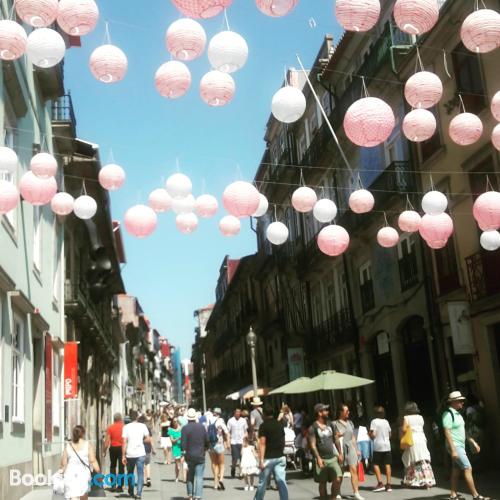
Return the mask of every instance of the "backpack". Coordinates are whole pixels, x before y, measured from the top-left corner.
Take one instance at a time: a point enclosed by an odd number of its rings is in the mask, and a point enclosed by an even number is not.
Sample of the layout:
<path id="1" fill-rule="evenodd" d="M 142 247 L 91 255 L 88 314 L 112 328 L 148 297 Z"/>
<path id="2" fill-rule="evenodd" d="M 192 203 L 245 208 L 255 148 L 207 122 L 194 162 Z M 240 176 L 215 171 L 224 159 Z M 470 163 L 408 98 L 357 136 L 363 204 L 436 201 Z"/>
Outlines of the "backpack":
<path id="1" fill-rule="evenodd" d="M 218 441 L 218 434 L 217 429 L 216 422 L 209 424 L 207 431 L 208 437 L 209 442 L 212 447 L 216 445 Z"/>
<path id="2" fill-rule="evenodd" d="M 451 414 L 453 424 L 455 418 L 453 413 L 448 407 L 441 412 L 440 411 L 436 417 L 434 424 L 435 424 L 435 430 L 438 440 L 444 443 L 446 440 L 443 424 L 443 415 L 447 412 Z"/>

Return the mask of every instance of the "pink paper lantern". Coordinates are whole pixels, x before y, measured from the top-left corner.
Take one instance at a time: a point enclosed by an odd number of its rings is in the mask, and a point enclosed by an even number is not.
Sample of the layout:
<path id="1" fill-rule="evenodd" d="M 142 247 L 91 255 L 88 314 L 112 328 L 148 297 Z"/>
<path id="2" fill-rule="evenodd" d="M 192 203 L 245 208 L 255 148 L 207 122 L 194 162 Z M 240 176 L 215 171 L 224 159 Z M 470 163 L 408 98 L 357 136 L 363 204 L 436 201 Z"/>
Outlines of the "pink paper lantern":
<path id="1" fill-rule="evenodd" d="M 435 26 L 439 18 L 439 8 L 437 0 L 397 0 L 394 7 L 394 16 L 396 23 L 401 30 L 412 35 L 420 35 L 429 31 Z"/>
<path id="2" fill-rule="evenodd" d="M 295 210 L 301 213 L 306 213 L 311 211 L 314 207 L 317 202 L 317 196 L 314 190 L 306 186 L 302 186 L 295 190 L 292 196 L 291 203 Z"/>
<path id="3" fill-rule="evenodd" d="M 231 5 L 232 0 L 172 0 L 172 2 L 177 9 L 185 16 L 193 18 L 210 18 L 216 16 Z"/>
<path id="4" fill-rule="evenodd" d="M 96 26 L 99 16 L 99 11 L 97 5 L 94 0 L 60 0 L 57 18 L 57 22 L 63 31 L 74 36 L 82 36 L 91 32 Z"/>
<path id="5" fill-rule="evenodd" d="M 377 240 L 380 246 L 387 248 L 391 248 L 397 245 L 399 241 L 399 234 L 395 228 L 387 226 L 380 229 L 377 234 Z"/>
<path id="6" fill-rule="evenodd" d="M 384 142 L 388 139 L 394 128 L 395 124 L 395 118 L 392 110 L 390 106 L 379 98 L 367 97 L 354 102 L 348 109 L 344 118 L 344 129 L 347 136 L 354 144 L 364 147 L 374 147 Z"/>
<path id="7" fill-rule="evenodd" d="M 402 126 L 404 135 L 412 142 L 421 142 L 430 139 L 435 133 L 437 126 L 436 119 L 433 113 L 425 109 L 414 109 L 405 116 Z"/>
<path id="8" fill-rule="evenodd" d="M 355 191 L 350 195 L 349 200 L 349 206 L 353 212 L 358 214 L 362 214 L 370 212 L 373 208 L 375 203 L 375 199 L 370 191 L 364 189 L 360 189 Z"/>
<path id="9" fill-rule="evenodd" d="M 378 21 L 380 14 L 380 4 L 379 0 L 336 0 L 335 5 L 335 15 L 340 25 L 347 31 L 362 32 L 370 30 Z"/>
<path id="10" fill-rule="evenodd" d="M 51 209 L 56 215 L 63 216 L 69 215 L 73 211 L 74 205 L 74 198 L 69 193 L 63 192 L 59 192 L 54 195 L 51 201 Z"/>
<path id="11" fill-rule="evenodd" d="M 487 53 L 494 50 L 500 46 L 500 14 L 494 10 L 488 9 L 479 9 L 468 16 L 464 21 L 462 25 L 460 34 L 463 42 L 466 47 L 473 52 L 478 53 Z"/>
<path id="12" fill-rule="evenodd" d="M 260 11 L 266 15 L 273 17 L 281 17 L 286 15 L 290 13 L 297 5 L 299 0 L 256 0 L 257 7 Z"/>
<path id="13" fill-rule="evenodd" d="M 196 200 L 195 210 L 198 215 L 203 218 L 208 218 L 213 217 L 216 213 L 218 209 L 218 203 L 217 199 L 213 196 L 208 194 L 200 195 Z"/>
<path id="14" fill-rule="evenodd" d="M 500 124 L 497 124 L 494 128 L 492 132 L 492 136 L 491 138 L 493 146 L 499 151 L 500 151 Z"/>
<path id="15" fill-rule="evenodd" d="M 152 208 L 145 205 L 138 204 L 128 209 L 125 215 L 124 220 L 125 226 L 128 232 L 135 237 L 142 238 L 146 237 L 153 233 L 157 226 L 157 216 L 155 212 Z"/>
<path id="16" fill-rule="evenodd" d="M 446 212 L 439 215 L 432 215 L 426 214 L 422 217 L 419 229 L 420 234 L 425 241 L 438 242 L 446 241 L 453 233 L 454 228 L 452 219 Z"/>
<path id="17" fill-rule="evenodd" d="M 30 164 L 31 171 L 38 177 L 45 179 L 56 175 L 58 166 L 56 158 L 52 155 L 48 153 L 43 152 L 39 153 L 32 157 Z"/>
<path id="18" fill-rule="evenodd" d="M 434 240 L 426 241 L 427 245 L 431 248 L 436 250 L 441 249 L 442 249 L 447 245 L 448 241 L 448 239 L 444 240 Z"/>
<path id="19" fill-rule="evenodd" d="M 107 84 L 119 82 L 123 79 L 127 72 L 128 66 L 128 61 L 124 52 L 119 48 L 110 44 L 106 44 L 96 48 L 91 54 L 89 64 L 91 72 L 96 79 Z"/>
<path id="20" fill-rule="evenodd" d="M 236 217 L 232 215 L 229 215 L 222 218 L 219 222 L 219 229 L 223 236 L 230 237 L 235 236 L 239 234 L 241 228 L 241 224 L 240 220 Z"/>
<path id="21" fill-rule="evenodd" d="M 205 48 L 207 39 L 205 31 L 200 24 L 192 19 L 184 18 L 173 22 L 169 27 L 166 33 L 165 41 L 167 49 L 175 58 L 185 61 L 190 61 L 201 56 Z"/>
<path id="22" fill-rule="evenodd" d="M 465 112 L 459 114 L 452 119 L 449 126 L 449 133 L 452 140 L 459 145 L 465 146 L 473 144 L 479 140 L 483 132 L 483 125 L 479 117 L 474 114 Z"/>
<path id="23" fill-rule="evenodd" d="M 421 216 L 416 211 L 408 210 L 401 213 L 398 219 L 398 225 L 401 231 L 411 233 L 417 232 L 419 229 L 421 221 Z"/>
<path id="24" fill-rule="evenodd" d="M 238 217 L 250 216 L 258 209 L 260 201 L 260 194 L 253 184 L 242 181 L 238 181 L 227 186 L 222 195 L 222 201 L 225 208 L 229 214 Z"/>
<path id="25" fill-rule="evenodd" d="M 404 91 L 407 102 L 414 108 L 423 108 L 427 109 L 436 105 L 442 97 L 443 91 L 443 86 L 439 77 L 434 73 L 426 71 L 420 71 L 411 76 L 406 82 Z"/>
<path id="26" fill-rule="evenodd" d="M 191 74 L 189 68 L 184 63 L 177 61 L 169 61 L 160 66 L 155 75 L 155 84 L 157 89 L 161 96 L 168 98 L 173 99 L 183 96 L 187 91 L 191 84 Z"/>
<path id="27" fill-rule="evenodd" d="M 8 61 L 17 59 L 25 53 L 27 42 L 27 36 L 26 32 L 22 26 L 16 22 L 6 19 L 0 20 L 0 58 Z"/>
<path id="28" fill-rule="evenodd" d="M 31 171 L 27 171 L 22 177 L 20 181 L 20 192 L 23 199 L 35 206 L 40 206 L 49 203 L 53 197 L 57 192 L 57 183 L 54 177 L 43 179 L 36 176 Z"/>
<path id="29" fill-rule="evenodd" d="M 124 169 L 120 166 L 116 164 L 108 164 L 101 168 L 98 175 L 98 179 L 101 186 L 105 189 L 109 191 L 115 191 L 121 188 L 125 180 L 126 176 Z"/>
<path id="30" fill-rule="evenodd" d="M 5 180 L 0 180 L 0 214 L 5 214 L 9 212 L 14 209 L 17 205 L 19 201 L 19 193 L 16 186 L 12 183 Z"/>
<path id="31" fill-rule="evenodd" d="M 156 212 L 159 213 L 166 212 L 172 208 L 173 199 L 171 197 L 168 193 L 166 189 L 162 188 L 158 188 L 151 192 L 148 199 L 149 206 Z"/>
<path id="32" fill-rule="evenodd" d="M 202 78 L 200 84 L 200 93 L 202 98 L 208 105 L 216 107 L 225 105 L 233 99 L 235 91 L 235 83 L 233 78 L 228 73 L 224 73 L 220 71 L 214 70 L 205 74 Z"/>
<path id="33" fill-rule="evenodd" d="M 193 232 L 197 229 L 198 225 L 198 217 L 193 213 L 181 213 L 176 216 L 176 226 L 179 231 L 184 234 L 189 234 Z"/>
<path id="34" fill-rule="evenodd" d="M 317 243 L 320 250 L 328 256 L 338 256 L 345 252 L 349 246 L 350 240 L 349 234 L 342 226 L 334 225 L 328 225 L 321 230 L 317 238 Z"/>
<path id="35" fill-rule="evenodd" d="M 475 220 L 483 231 L 500 230 L 500 193 L 495 191 L 488 191 L 488 192 L 481 194 L 474 203 L 473 208 L 473 215 Z"/>
<path id="36" fill-rule="evenodd" d="M 490 106 L 493 117 L 498 121 L 500 121 L 500 91 L 499 91 L 497 92 L 496 92 L 492 99 L 491 106 Z"/>
<path id="37" fill-rule="evenodd" d="M 47 27 L 53 23 L 56 18 L 58 10 L 58 0 L 15 0 L 16 12 L 22 20 L 34 28 Z"/>

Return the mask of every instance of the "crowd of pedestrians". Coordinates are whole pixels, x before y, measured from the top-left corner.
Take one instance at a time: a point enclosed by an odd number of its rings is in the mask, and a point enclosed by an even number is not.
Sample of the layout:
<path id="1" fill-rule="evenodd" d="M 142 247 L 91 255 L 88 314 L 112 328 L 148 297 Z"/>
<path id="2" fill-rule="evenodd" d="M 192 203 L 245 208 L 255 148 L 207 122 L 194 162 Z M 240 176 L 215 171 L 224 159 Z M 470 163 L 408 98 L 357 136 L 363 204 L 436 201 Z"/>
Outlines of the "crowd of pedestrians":
<path id="1" fill-rule="evenodd" d="M 406 404 L 397 429 L 391 428 L 383 406 L 377 405 L 373 410 L 374 418 L 369 422 L 351 418 L 349 405 L 340 404 L 334 416 L 329 406 L 321 403 L 315 404 L 311 417 L 302 409 L 294 412 L 285 404 L 278 410 L 254 397 L 249 414 L 244 408 L 236 408 L 226 423 L 219 406 L 202 414 L 192 408 L 165 406 L 160 413 L 129 411 L 128 423 L 117 413 L 107 430 L 102 449 L 104 455 L 109 453 L 110 473 L 135 478 L 125 484 L 129 497 L 141 500 L 143 488 L 152 486 L 151 461 L 156 452 L 155 443 L 162 449 L 161 464 L 175 464 L 175 481 L 185 482 L 188 500 L 203 499 L 204 475 L 207 452 L 210 460 L 215 490 L 225 490 L 225 455 L 231 454 L 230 477 L 243 480 L 243 490 L 253 492 L 254 500 L 262 500 L 269 488 L 273 487 L 278 491 L 280 500 L 289 500 L 286 476 L 288 468 L 299 466 L 306 476 L 311 474 L 318 486 L 320 500 L 342 499 L 343 478 L 350 478 L 351 495 L 357 500 L 364 500 L 360 492 L 360 482 L 365 481 L 365 474 L 375 474 L 372 492 L 392 493 L 393 441 L 398 440 L 404 473 L 401 483 L 404 487 L 430 489 L 436 485 L 431 456 L 424 427 L 425 423 L 417 404 L 411 401 Z M 465 399 L 459 391 L 450 393 L 434 424 L 451 461 L 450 500 L 458 499 L 458 480 L 461 473 L 474 500 L 489 500 L 479 494 L 475 486 L 468 450 L 480 453 L 478 409 L 463 411 Z M 86 498 L 92 473 L 100 472 L 99 464 L 93 448 L 85 439 L 85 428 L 76 426 L 62 456 L 61 472 L 64 476 L 64 496 L 68 499 Z M 124 484 L 118 483 L 111 491 L 123 492 Z M 474 432 L 466 428 L 466 419 L 476 426 Z M 291 450 L 287 435 L 296 436 Z"/>

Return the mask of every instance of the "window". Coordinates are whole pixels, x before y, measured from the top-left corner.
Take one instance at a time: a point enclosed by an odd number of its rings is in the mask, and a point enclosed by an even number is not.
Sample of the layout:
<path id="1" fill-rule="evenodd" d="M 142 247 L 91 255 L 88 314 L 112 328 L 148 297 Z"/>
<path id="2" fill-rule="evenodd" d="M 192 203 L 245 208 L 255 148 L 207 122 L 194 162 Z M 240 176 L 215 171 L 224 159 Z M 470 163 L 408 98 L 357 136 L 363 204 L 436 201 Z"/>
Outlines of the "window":
<path id="1" fill-rule="evenodd" d="M 299 139 L 298 144 L 298 157 L 299 161 L 302 160 L 306 150 L 306 141 L 305 136 L 306 135 L 302 134 Z"/>
<path id="2" fill-rule="evenodd" d="M 439 292 L 440 295 L 444 295 L 460 288 L 457 260 L 456 255 L 453 235 L 449 240 L 447 245 L 442 250 L 434 250 L 435 262 L 436 267 Z"/>
<path id="3" fill-rule="evenodd" d="M 12 342 L 12 372 L 11 376 L 12 386 L 12 422 L 23 423 L 24 421 L 24 325 L 21 319 L 17 315 L 14 319 L 14 328 Z"/>
<path id="4" fill-rule="evenodd" d="M 359 273 L 361 298 L 362 308 L 363 312 L 367 312 L 373 308 L 375 304 L 373 287 L 373 283 L 371 273 L 371 262 L 367 262 L 367 263 L 360 267 Z"/>
<path id="5" fill-rule="evenodd" d="M 418 283 L 418 271 L 416 254 L 414 246 L 414 242 L 410 234 L 403 234 L 401 237 L 397 247 L 398 253 L 398 260 L 400 277 L 401 291 L 405 291 L 409 289 L 413 286 Z"/>
<path id="6" fill-rule="evenodd" d="M 442 144 L 441 139 L 440 131 L 438 126 L 433 136 L 429 139 L 420 143 L 419 142 L 420 156 L 420 160 L 422 164 L 426 161 L 435 153 L 440 149 Z M 428 109 L 436 116 L 436 121 L 439 125 L 439 118 L 437 112 L 436 107 Z"/>
<path id="7" fill-rule="evenodd" d="M 60 428 L 61 426 L 60 418 L 61 400 L 61 380 L 62 376 L 61 371 L 61 366 L 59 354 L 53 349 L 53 356 L 52 379 L 52 423 L 54 427 Z"/>
<path id="8" fill-rule="evenodd" d="M 306 144 L 306 151 L 309 147 L 311 142 L 310 130 L 309 126 L 309 122 L 308 118 L 305 118 L 304 121 L 304 125 Z"/>
<path id="9" fill-rule="evenodd" d="M 322 96 L 321 99 L 321 103 L 324 110 L 327 115 L 331 112 L 331 104 L 330 93 L 327 91 L 325 91 Z"/>
<path id="10" fill-rule="evenodd" d="M 17 151 L 17 120 L 8 100 L 4 98 L 4 124 L 5 146 Z M 15 229 L 16 223 L 17 207 L 6 214 L 5 216 L 10 225 Z M 5 174 L 0 174 L 0 178 L 15 183 L 17 182 L 17 173 L 11 174 L 3 173 Z"/>
<path id="11" fill-rule="evenodd" d="M 53 296 L 56 302 L 59 302 L 60 298 L 61 286 L 61 254 L 59 246 L 59 234 L 57 222 L 55 218 L 54 221 L 53 250 Z"/>
<path id="12" fill-rule="evenodd" d="M 452 59 L 457 86 L 457 90 L 461 95 L 467 112 L 475 113 L 476 114 L 486 107 L 485 89 L 483 84 L 482 71 L 479 55 L 473 53 L 466 49 L 461 42 L 452 52 Z"/>
<path id="13" fill-rule="evenodd" d="M 41 272 L 42 256 L 42 232 L 41 209 L 39 206 L 34 206 L 33 209 L 33 262 L 36 270 Z"/>

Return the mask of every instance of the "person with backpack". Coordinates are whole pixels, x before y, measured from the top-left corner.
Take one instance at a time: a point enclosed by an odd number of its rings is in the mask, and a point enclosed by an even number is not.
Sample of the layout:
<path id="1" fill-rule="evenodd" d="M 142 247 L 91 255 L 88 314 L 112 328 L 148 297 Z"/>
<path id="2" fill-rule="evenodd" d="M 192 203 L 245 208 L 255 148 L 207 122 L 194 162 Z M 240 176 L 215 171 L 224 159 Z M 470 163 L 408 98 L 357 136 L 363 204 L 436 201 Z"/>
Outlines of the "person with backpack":
<path id="1" fill-rule="evenodd" d="M 476 453 L 480 453 L 480 448 L 473 438 L 466 436 L 465 422 L 460 412 L 463 408 L 466 398 L 458 391 L 454 391 L 448 395 L 448 406 L 442 415 L 442 425 L 446 442 L 447 449 L 452 459 L 451 486 L 450 500 L 458 499 L 458 482 L 460 474 L 463 471 L 467 486 L 474 500 L 490 500 L 489 497 L 485 497 L 479 494 L 476 489 L 472 473 L 472 468 L 465 449 L 467 440 Z"/>
<path id="2" fill-rule="evenodd" d="M 317 403 L 314 408 L 316 420 L 309 429 L 309 446 L 314 456 L 315 460 L 314 481 L 319 484 L 319 495 L 321 500 L 328 500 L 327 483 L 332 482 L 332 498 L 336 498 L 340 493 L 340 489 L 342 477 L 342 472 L 340 464 L 343 462 L 342 449 L 338 436 L 329 417 L 329 406 L 321 403 Z"/>
<path id="3" fill-rule="evenodd" d="M 229 432 L 224 420 L 221 416 L 221 408 L 214 408 L 213 415 L 208 422 L 207 432 L 209 443 L 209 454 L 211 461 L 214 478 L 214 490 L 225 490 L 224 483 L 223 484 L 225 465 L 225 450 L 230 449 L 229 436 Z"/>

